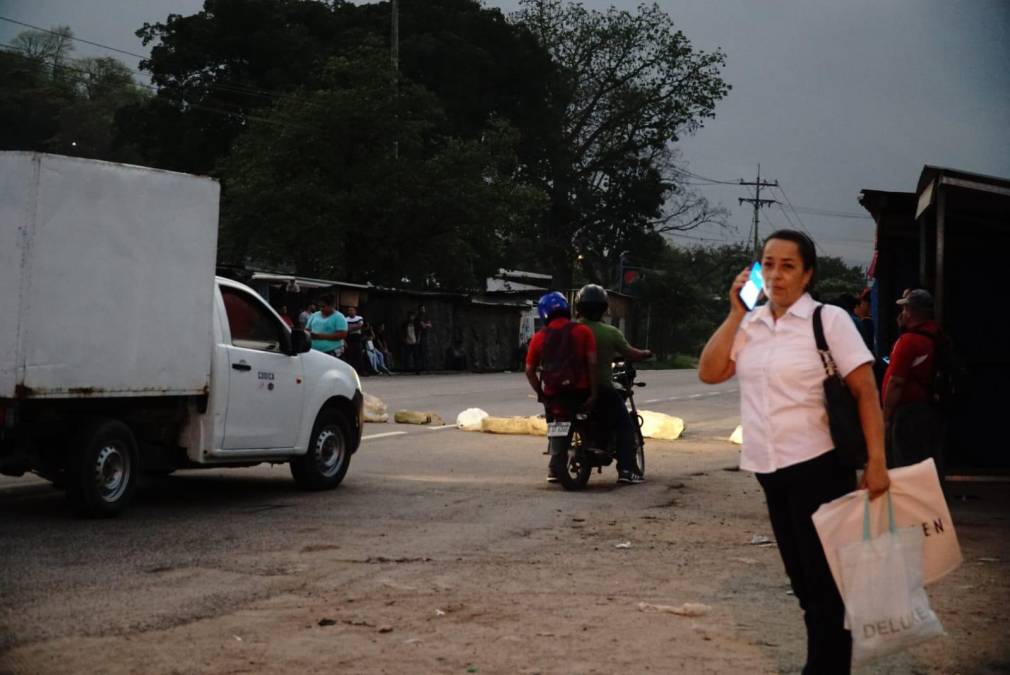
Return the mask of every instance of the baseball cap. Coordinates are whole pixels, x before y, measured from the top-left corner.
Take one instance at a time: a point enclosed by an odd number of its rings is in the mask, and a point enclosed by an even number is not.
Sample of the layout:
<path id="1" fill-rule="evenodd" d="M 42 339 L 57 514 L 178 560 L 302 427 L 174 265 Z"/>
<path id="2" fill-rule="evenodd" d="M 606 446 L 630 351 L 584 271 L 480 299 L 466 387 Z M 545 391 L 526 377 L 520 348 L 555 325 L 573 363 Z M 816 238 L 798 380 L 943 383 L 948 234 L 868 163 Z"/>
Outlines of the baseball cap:
<path id="1" fill-rule="evenodd" d="M 900 299 L 896 301 L 896 305 L 905 305 L 915 309 L 933 309 L 933 297 L 929 292 L 923 289 L 914 289 Z"/>

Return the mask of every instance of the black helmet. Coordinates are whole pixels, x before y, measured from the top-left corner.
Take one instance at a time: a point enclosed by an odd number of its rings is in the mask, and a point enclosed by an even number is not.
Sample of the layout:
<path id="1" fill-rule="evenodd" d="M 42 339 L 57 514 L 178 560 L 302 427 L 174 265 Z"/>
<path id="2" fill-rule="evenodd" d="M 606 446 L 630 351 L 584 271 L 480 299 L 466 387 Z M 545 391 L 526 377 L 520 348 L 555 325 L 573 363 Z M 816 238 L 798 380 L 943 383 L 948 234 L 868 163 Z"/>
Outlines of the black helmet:
<path id="1" fill-rule="evenodd" d="M 607 292 L 601 286 L 594 284 L 587 284 L 580 289 L 576 296 L 575 304 L 579 313 L 591 319 L 598 320 L 608 308 L 608 299 Z"/>

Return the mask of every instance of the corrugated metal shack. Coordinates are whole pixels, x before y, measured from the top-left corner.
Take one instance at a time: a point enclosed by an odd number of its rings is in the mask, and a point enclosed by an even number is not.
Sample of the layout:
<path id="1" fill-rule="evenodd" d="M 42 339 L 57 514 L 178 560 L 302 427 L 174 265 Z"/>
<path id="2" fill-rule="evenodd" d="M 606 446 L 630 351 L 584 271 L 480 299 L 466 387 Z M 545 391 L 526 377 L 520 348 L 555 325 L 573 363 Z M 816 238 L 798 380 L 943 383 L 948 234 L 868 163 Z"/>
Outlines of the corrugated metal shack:
<path id="1" fill-rule="evenodd" d="M 310 302 L 328 293 L 335 295 L 341 311 L 353 304 L 373 329 L 384 323 L 387 342 L 394 356 L 394 368 L 400 368 L 404 363 L 403 330 L 409 314 L 423 306 L 432 328 L 426 334 L 424 361 L 426 370 L 469 370 L 477 372 L 513 370 L 519 368 L 519 354 L 521 313 L 528 307 L 523 301 L 493 300 L 462 293 L 387 288 L 337 281 L 261 272 L 249 274 L 247 281 L 276 308 L 285 304 L 292 319 Z"/>

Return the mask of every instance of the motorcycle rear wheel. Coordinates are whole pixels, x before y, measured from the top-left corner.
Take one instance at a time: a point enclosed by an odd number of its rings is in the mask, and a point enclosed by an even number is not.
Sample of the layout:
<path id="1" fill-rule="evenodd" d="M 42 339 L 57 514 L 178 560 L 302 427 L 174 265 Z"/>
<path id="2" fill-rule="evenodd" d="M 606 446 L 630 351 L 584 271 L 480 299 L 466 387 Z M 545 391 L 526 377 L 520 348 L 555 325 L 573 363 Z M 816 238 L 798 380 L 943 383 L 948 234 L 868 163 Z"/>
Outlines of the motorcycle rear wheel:
<path id="1" fill-rule="evenodd" d="M 570 443 L 565 439 L 556 439 L 551 441 L 563 444 L 564 448 L 558 448 L 558 452 L 551 455 L 550 465 L 559 482 L 566 490 L 573 491 L 581 490 L 586 486 L 593 468 L 589 463 L 581 447 L 581 441 L 577 432 L 572 435 Z"/>

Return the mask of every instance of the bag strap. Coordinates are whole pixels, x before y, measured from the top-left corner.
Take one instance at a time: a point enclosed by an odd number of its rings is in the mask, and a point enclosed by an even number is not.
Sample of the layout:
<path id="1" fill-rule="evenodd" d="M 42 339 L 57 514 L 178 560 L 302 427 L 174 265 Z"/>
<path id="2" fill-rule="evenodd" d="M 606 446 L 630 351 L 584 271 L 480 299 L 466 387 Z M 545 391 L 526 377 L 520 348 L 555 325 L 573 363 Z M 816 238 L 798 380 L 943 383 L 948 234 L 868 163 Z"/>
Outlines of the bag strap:
<path id="1" fill-rule="evenodd" d="M 869 541 L 871 538 L 870 517 L 869 508 L 870 501 L 869 496 L 869 492 L 867 491 L 864 504 L 863 525 L 863 541 Z M 896 525 L 893 512 L 893 505 L 889 489 L 886 493 L 889 533 L 896 534 Z"/>
<path id="2" fill-rule="evenodd" d="M 821 358 L 826 373 L 828 377 L 834 377 L 838 376 L 838 370 L 829 349 L 825 336 L 821 316 L 821 312 L 824 306 L 822 303 L 815 310 L 813 316 L 813 327 L 817 350 Z"/>

